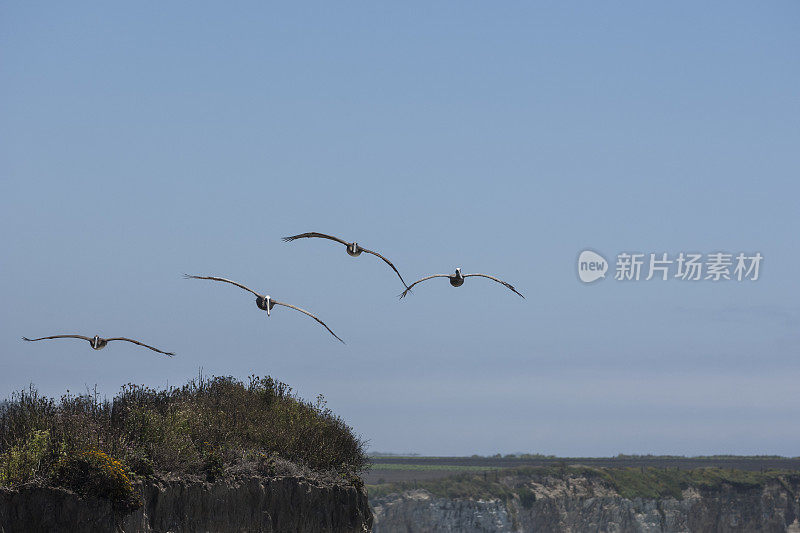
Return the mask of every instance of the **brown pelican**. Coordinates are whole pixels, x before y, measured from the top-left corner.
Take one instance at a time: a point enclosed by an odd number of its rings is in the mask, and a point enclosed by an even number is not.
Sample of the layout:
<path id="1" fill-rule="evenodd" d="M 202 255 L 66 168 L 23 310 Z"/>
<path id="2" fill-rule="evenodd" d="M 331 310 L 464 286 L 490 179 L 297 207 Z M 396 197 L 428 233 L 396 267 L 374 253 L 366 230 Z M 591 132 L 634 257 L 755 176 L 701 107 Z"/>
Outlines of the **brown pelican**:
<path id="1" fill-rule="evenodd" d="M 282 302 L 276 300 L 267 295 L 262 295 L 241 284 L 234 281 L 223 278 L 210 276 L 198 276 L 183 274 L 186 279 L 194 279 L 211 280 L 229 283 L 241 288 L 251 293 L 256 296 L 256 303 L 259 308 L 267 312 L 268 316 L 275 305 L 282 305 L 299 311 L 309 316 L 315 320 L 328 330 L 335 338 L 344 344 L 344 341 L 340 338 L 320 319 L 311 313 L 298 307 Z"/>
<path id="2" fill-rule="evenodd" d="M 362 247 L 357 244 L 357 242 L 347 242 L 339 238 L 332 236 L 316 232 L 308 232 L 310 233 L 305 233 L 283 238 L 283 242 L 290 242 L 297 239 L 304 238 L 324 238 L 338 242 L 346 246 L 346 250 L 349 255 L 353 257 L 357 257 L 363 252 L 377 256 L 390 266 L 398 276 L 406 289 L 408 289 L 408 287 L 397 269 L 387 258 L 376 252 Z"/>
<path id="3" fill-rule="evenodd" d="M 75 338 L 88 341 L 93 349 L 98 350 L 103 349 L 110 341 L 125 341 L 133 343 L 137 345 L 142 346 L 154 351 L 171 357 L 175 355 L 173 352 L 166 352 L 133 339 L 121 337 L 111 338 L 102 338 L 96 335 L 92 338 L 80 335 L 74 335 L 68 334 L 66 335 L 58 335 L 32 339 L 25 337 L 21 337 L 26 341 L 37 341 L 50 339 L 67 338 Z"/>
<path id="4" fill-rule="evenodd" d="M 421 279 L 411 284 L 400 296 L 400 298 L 405 297 L 412 287 L 422 282 L 433 278 L 442 277 L 450 278 L 449 279 L 450 284 L 454 287 L 462 286 L 466 277 L 482 277 L 490 279 L 503 285 L 521 297 L 526 298 L 521 294 L 512 285 L 495 277 L 479 273 L 467 274 L 462 274 L 460 268 L 456 268 L 453 275 L 442 274 L 432 275 Z"/>

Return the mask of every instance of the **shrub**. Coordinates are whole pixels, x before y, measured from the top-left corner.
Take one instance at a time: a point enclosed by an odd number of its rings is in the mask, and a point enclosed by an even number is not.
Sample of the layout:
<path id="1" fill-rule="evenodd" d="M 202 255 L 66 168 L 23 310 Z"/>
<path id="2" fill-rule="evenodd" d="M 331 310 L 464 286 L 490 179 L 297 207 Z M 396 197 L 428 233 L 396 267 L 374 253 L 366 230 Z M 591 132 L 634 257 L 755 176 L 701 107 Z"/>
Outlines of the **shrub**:
<path id="1" fill-rule="evenodd" d="M 530 489 L 526 487 L 520 487 L 517 491 L 521 504 L 524 509 L 530 509 L 536 501 L 536 497 L 534 492 Z"/>
<path id="2" fill-rule="evenodd" d="M 28 434 L 27 438 L 12 447 L 7 453 L 0 455 L 0 484 L 10 485 L 32 481 L 47 473 L 47 455 L 52 452 L 49 431 L 45 430 L 35 430 Z"/>
<path id="3" fill-rule="evenodd" d="M 134 489 L 131 478 L 132 473 L 119 461 L 99 450 L 92 449 L 75 454 L 68 454 L 62 457 L 56 466 L 55 477 L 59 484 L 74 490 L 79 493 L 109 499 L 117 509 L 131 510 L 139 507 L 141 503 Z"/>
<path id="4" fill-rule="evenodd" d="M 159 390 L 128 384 L 110 401 L 100 399 L 95 391 L 80 395 L 65 394 L 59 401 L 41 396 L 33 387 L 15 394 L 0 407 L 0 484 L 7 485 L 34 480 L 56 482 L 87 493 L 111 495 L 122 504 L 129 501 L 128 483 L 132 475 L 191 474 L 203 475 L 210 480 L 218 479 L 229 469 L 273 474 L 292 471 L 314 473 L 359 484 L 359 475 L 368 465 L 363 442 L 344 421 L 329 410 L 321 396 L 313 404 L 294 395 L 291 387 L 272 378 L 251 376 L 247 383 L 228 377 L 200 378 L 181 387 Z M 300 468 L 290 468 L 288 462 Z"/>
<path id="5" fill-rule="evenodd" d="M 204 462 L 203 468 L 205 472 L 207 481 L 212 482 L 224 475 L 224 463 L 221 451 L 216 449 L 205 441 L 203 448 Z"/>

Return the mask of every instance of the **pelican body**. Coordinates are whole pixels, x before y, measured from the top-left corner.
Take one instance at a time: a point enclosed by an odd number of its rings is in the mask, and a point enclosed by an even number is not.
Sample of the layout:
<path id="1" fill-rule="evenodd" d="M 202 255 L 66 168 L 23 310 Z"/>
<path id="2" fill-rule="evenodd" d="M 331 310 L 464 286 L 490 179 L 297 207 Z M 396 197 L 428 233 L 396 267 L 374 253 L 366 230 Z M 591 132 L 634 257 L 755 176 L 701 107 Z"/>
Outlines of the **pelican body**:
<path id="1" fill-rule="evenodd" d="M 357 257 L 362 254 L 363 248 L 359 247 L 357 243 L 355 242 L 351 242 L 353 243 L 348 244 L 346 248 L 347 253 L 351 256 L 353 257 Z"/>
<path id="2" fill-rule="evenodd" d="M 407 287 L 405 291 L 400 296 L 401 299 L 411 292 L 411 289 L 418 284 L 434 278 L 448 278 L 450 284 L 454 287 L 459 287 L 463 285 L 466 278 L 469 277 L 479 277 L 486 278 L 501 284 L 519 296 L 525 298 L 513 285 L 498 278 L 490 275 L 478 273 L 464 274 L 461 272 L 461 268 L 456 268 L 454 274 L 437 274 L 425 277 L 416 281 Z"/>
<path id="3" fill-rule="evenodd" d="M 227 283 L 238 287 L 256 296 L 256 303 L 259 309 L 266 311 L 269 317 L 270 311 L 277 305 L 288 307 L 300 312 L 312 318 L 325 328 L 328 332 L 338 340 L 343 343 L 345 342 L 339 337 L 319 318 L 306 310 L 290 304 L 273 299 L 268 295 L 263 295 L 253 290 L 242 284 L 232 280 L 224 278 L 212 276 L 199 276 L 184 274 L 184 277 L 190 279 L 209 280 Z"/>
<path id="4" fill-rule="evenodd" d="M 71 334 L 67 334 L 63 335 L 57 335 L 32 339 L 23 336 L 23 340 L 32 342 L 51 339 L 74 338 L 84 340 L 89 342 L 91 347 L 95 350 L 100 350 L 104 348 L 112 341 L 123 341 L 128 342 L 147 348 L 151 350 L 171 357 L 176 354 L 173 352 L 166 352 L 152 346 L 146 344 L 134 339 L 123 337 L 102 338 L 97 335 L 91 338 L 86 336 Z"/>
<path id="5" fill-rule="evenodd" d="M 103 339 L 96 335 L 91 339 L 90 343 L 91 347 L 96 350 L 100 350 L 107 346 L 108 342 L 106 339 Z"/>
<path id="6" fill-rule="evenodd" d="M 392 262 L 378 252 L 359 246 L 357 242 L 349 242 L 337 237 L 317 232 L 310 232 L 282 238 L 284 242 L 290 242 L 298 239 L 307 238 L 322 238 L 337 242 L 345 246 L 347 254 L 353 257 L 357 257 L 364 253 L 373 255 L 384 261 L 396 274 L 406 289 L 408 288 L 402 276 Z"/>

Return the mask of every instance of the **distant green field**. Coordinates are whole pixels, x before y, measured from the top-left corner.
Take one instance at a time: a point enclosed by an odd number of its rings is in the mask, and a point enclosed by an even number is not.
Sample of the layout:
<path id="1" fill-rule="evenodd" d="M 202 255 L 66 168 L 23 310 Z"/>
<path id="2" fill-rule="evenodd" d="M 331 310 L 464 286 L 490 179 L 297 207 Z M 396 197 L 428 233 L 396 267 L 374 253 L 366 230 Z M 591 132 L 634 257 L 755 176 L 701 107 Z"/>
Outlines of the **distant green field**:
<path id="1" fill-rule="evenodd" d="M 497 467 L 489 466 L 461 465 L 439 465 L 435 464 L 431 465 L 424 464 L 402 463 L 372 463 L 372 469 L 381 470 L 420 470 L 424 471 L 435 470 L 440 470 L 461 472 L 497 470 Z"/>
<path id="2" fill-rule="evenodd" d="M 619 455 L 611 457 L 562 458 L 537 454 L 496 455 L 489 456 L 436 457 L 413 455 L 373 454 L 369 459 L 375 463 L 363 475 L 364 482 L 368 485 L 403 482 L 419 482 L 465 474 L 486 473 L 508 468 L 517 468 L 531 466 L 560 468 L 579 465 L 597 468 L 636 468 L 640 469 L 656 468 L 682 471 L 706 468 L 732 469 L 751 472 L 784 471 L 800 472 L 800 458 L 772 456 L 730 456 L 724 455 L 693 457 L 640 455 Z"/>

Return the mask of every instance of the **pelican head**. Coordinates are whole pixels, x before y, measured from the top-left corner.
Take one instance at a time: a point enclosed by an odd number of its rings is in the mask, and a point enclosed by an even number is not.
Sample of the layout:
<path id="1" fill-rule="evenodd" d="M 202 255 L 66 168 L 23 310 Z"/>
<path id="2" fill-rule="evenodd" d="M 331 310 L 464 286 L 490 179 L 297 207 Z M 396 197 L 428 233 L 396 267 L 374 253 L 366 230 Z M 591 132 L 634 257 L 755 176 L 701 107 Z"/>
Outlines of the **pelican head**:
<path id="1" fill-rule="evenodd" d="M 91 347 L 96 350 L 99 350 L 103 348 L 107 345 L 107 341 L 103 339 L 102 339 L 97 335 L 96 334 L 90 342 Z"/>
<path id="2" fill-rule="evenodd" d="M 456 268 L 454 275 L 449 277 L 450 283 L 453 287 L 458 287 L 464 284 L 464 278 L 461 272 L 461 268 Z"/>
<path id="3" fill-rule="evenodd" d="M 347 253 L 351 256 L 355 257 L 359 256 L 362 252 L 361 248 L 360 248 L 356 242 L 354 242 L 348 245 L 347 246 Z"/>
<path id="4" fill-rule="evenodd" d="M 256 300 L 257 306 L 261 309 L 266 311 L 269 317 L 271 309 L 276 305 L 269 295 L 264 296 L 266 297 L 258 297 Z"/>

